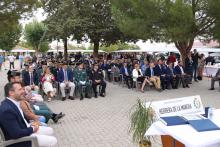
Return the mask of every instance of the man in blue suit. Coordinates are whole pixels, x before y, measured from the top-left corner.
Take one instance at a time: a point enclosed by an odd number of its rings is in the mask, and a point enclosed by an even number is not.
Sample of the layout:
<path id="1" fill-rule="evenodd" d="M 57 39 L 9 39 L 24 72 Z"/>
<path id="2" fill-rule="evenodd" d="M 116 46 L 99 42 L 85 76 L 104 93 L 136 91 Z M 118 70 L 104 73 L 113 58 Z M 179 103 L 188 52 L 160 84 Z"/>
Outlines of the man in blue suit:
<path id="1" fill-rule="evenodd" d="M 133 84 L 132 85 L 133 81 L 131 75 L 132 74 L 130 68 L 128 68 L 126 61 L 120 69 L 120 73 L 122 74 L 124 79 L 122 80 L 125 80 L 128 87 L 129 90 Z"/>
<path id="2" fill-rule="evenodd" d="M 10 83 L 5 86 L 5 96 L 8 97 L 14 97 L 10 99 L 9 98 L 5 99 L 1 104 L 0 109 L 0 126 L 4 134 L 6 140 L 15 139 L 27 136 L 31 136 L 30 135 L 38 130 L 38 127 L 32 126 L 27 127 L 27 122 L 24 117 L 24 116 L 16 105 L 17 104 L 12 101 L 14 101 L 18 103 L 17 101 L 20 101 L 21 95 L 24 94 L 24 91 L 22 87 L 17 83 L 11 84 L 13 83 Z M 24 142 L 16 144 L 15 144 L 9 147 L 31 147 L 31 142 Z"/>
<path id="3" fill-rule="evenodd" d="M 155 66 L 153 62 L 150 62 L 149 67 L 150 68 L 147 68 L 145 72 L 145 76 L 149 79 L 150 82 L 152 82 L 157 90 L 161 91 L 161 84 L 160 77 L 155 75 Z"/>
<path id="4" fill-rule="evenodd" d="M 170 62 L 168 64 L 168 68 L 167 66 L 166 71 L 167 84 L 167 88 L 170 89 L 172 85 L 173 90 L 174 89 L 177 89 L 179 81 L 179 77 L 177 76 L 176 75 L 175 68 L 174 70 L 173 64 L 174 63 Z"/>
<path id="5" fill-rule="evenodd" d="M 20 106 L 20 100 L 21 102 L 24 98 L 24 89 L 21 84 L 20 82 L 13 82 L 15 83 L 10 83 L 6 84 L 4 88 L 5 92 L 6 99 L 1 103 L 0 110 L 0 126 L 4 134 L 6 140 L 15 139 L 16 139 L 27 136 L 36 136 L 39 144 L 41 146 L 52 146 L 56 145 L 57 141 L 55 137 L 51 136 L 47 136 L 46 132 L 43 133 L 43 132 L 37 124 L 29 124 Z M 26 141 L 8 146 L 9 147 L 31 147 L 31 143 L 30 141 Z M 45 134 L 46 135 L 41 135 L 41 134 Z M 51 134 L 52 136 L 52 131 Z"/>
<path id="6" fill-rule="evenodd" d="M 66 86 L 70 87 L 70 90 L 69 99 L 74 100 L 73 93 L 74 95 L 75 85 L 73 81 L 73 72 L 72 70 L 67 68 L 67 64 L 65 61 L 62 66 L 62 69 L 59 70 L 57 75 L 57 79 L 60 84 L 60 88 L 62 96 L 62 101 L 66 100 L 65 88 Z"/>
<path id="7" fill-rule="evenodd" d="M 24 86 L 30 86 L 31 88 L 32 89 L 38 91 L 39 89 L 38 85 L 39 83 L 39 79 L 37 74 L 35 70 L 34 70 L 32 65 L 29 65 L 28 67 L 28 71 L 25 71 L 23 74 L 23 78 Z"/>
<path id="8" fill-rule="evenodd" d="M 185 70 L 183 66 L 182 61 L 178 61 L 178 65 L 176 66 L 175 67 L 174 71 L 177 77 L 179 77 L 182 83 L 184 89 L 186 87 L 189 88 L 190 88 L 188 84 L 190 83 L 191 77 L 191 76 L 185 73 Z"/>
<path id="9" fill-rule="evenodd" d="M 164 64 L 163 65 L 163 61 L 164 60 L 160 59 L 159 58 L 158 63 L 155 67 L 155 74 L 154 72 L 155 76 L 161 77 L 160 78 L 161 84 L 163 91 L 165 89 L 166 85 L 165 86 L 166 74 L 166 68 Z"/>

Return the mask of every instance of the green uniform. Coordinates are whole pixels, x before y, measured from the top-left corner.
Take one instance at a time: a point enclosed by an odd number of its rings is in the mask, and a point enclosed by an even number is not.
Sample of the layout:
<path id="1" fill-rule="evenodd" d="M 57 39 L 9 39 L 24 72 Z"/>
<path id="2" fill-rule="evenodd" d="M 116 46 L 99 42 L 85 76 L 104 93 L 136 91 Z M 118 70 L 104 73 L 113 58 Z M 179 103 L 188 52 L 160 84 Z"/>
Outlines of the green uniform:
<path id="1" fill-rule="evenodd" d="M 76 86 L 79 90 L 81 97 L 83 94 L 82 86 L 86 85 L 85 94 L 88 95 L 89 88 L 91 88 L 91 84 L 89 82 L 89 78 L 85 69 L 80 70 L 77 68 L 76 67 L 74 74 L 76 85 Z"/>

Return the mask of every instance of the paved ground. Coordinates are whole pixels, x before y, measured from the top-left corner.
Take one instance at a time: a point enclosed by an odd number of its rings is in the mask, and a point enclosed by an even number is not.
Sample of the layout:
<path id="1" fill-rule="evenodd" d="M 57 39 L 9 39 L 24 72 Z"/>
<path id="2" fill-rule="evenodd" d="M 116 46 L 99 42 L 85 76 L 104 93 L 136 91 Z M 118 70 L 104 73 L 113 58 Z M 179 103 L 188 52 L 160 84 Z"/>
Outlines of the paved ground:
<path id="1" fill-rule="evenodd" d="M 128 119 L 129 110 L 136 101 L 137 97 L 147 101 L 153 101 L 187 96 L 196 95 L 201 95 L 202 100 L 204 105 L 208 106 L 212 105 L 213 107 L 220 108 L 220 94 L 218 90 L 212 91 L 207 90 L 210 85 L 210 80 L 205 79 L 201 82 L 192 84 L 190 89 L 185 89 L 181 88 L 177 90 L 167 90 L 160 93 L 154 90 L 148 91 L 144 93 L 133 91 L 121 86 L 108 83 L 107 88 L 107 95 L 105 98 L 91 99 L 86 99 L 82 101 L 78 99 L 73 101 L 69 100 L 63 102 L 58 100 L 55 100 L 49 103 L 48 104 L 54 112 L 63 112 L 67 115 L 58 124 L 54 124 L 51 120 L 49 123 L 50 126 L 54 128 L 58 143 L 57 147 L 134 147 L 138 145 L 133 144 L 130 136 L 128 132 L 129 117 Z M 3 86 L 7 82 L 6 77 L 6 71 L 0 71 L 0 89 L 2 89 L 0 93 L 0 102 L 3 98 Z M 160 139 L 157 139 L 153 147 L 161 147 Z"/>

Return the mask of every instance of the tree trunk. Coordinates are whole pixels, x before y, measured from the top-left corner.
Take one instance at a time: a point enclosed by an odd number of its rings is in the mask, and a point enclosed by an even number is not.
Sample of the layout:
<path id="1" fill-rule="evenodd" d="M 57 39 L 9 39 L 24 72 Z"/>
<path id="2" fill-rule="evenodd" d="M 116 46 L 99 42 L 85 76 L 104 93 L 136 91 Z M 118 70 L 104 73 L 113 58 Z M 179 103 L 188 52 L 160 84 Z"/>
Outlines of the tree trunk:
<path id="1" fill-rule="evenodd" d="M 99 41 L 94 41 L 93 55 L 94 60 L 96 58 L 98 58 L 98 54 L 99 46 Z"/>
<path id="2" fill-rule="evenodd" d="M 67 50 L 68 52 L 67 43 L 67 38 L 65 38 L 64 40 L 63 38 L 64 44 L 64 59 L 66 62 L 68 57 L 68 53 Z"/>
<path id="3" fill-rule="evenodd" d="M 175 42 L 175 45 L 179 51 L 181 56 L 181 60 L 182 60 L 184 67 L 185 65 L 185 60 L 189 54 L 192 48 L 194 42 L 194 38 L 190 40 L 185 42 L 183 41 L 179 41 Z"/>

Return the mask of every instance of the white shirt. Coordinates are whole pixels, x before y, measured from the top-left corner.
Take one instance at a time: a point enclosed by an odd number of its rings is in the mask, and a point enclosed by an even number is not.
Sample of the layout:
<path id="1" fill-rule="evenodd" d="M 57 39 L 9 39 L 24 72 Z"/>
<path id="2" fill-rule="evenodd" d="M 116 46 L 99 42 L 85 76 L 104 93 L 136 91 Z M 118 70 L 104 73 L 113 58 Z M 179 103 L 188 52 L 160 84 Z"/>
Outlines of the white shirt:
<path id="1" fill-rule="evenodd" d="M 67 70 L 64 70 L 63 68 L 64 77 L 64 81 L 68 81 L 68 79 Z"/>
<path id="2" fill-rule="evenodd" d="M 128 72 L 127 67 L 124 67 L 125 71 L 125 74 L 128 75 Z"/>
<path id="3" fill-rule="evenodd" d="M 14 103 L 17 107 L 20 112 L 20 113 L 22 116 L 25 123 L 27 127 L 30 127 L 30 123 L 29 125 L 28 123 L 24 117 L 24 115 L 22 109 L 20 107 L 20 102 L 14 100 L 14 99 L 7 97 L 7 99 Z"/>
<path id="4" fill-rule="evenodd" d="M 12 56 L 8 56 L 9 62 L 14 62 L 15 58 L 13 55 Z"/>
<path id="5" fill-rule="evenodd" d="M 182 66 L 180 66 L 181 72 L 183 75 L 184 73 L 184 71 Z"/>

